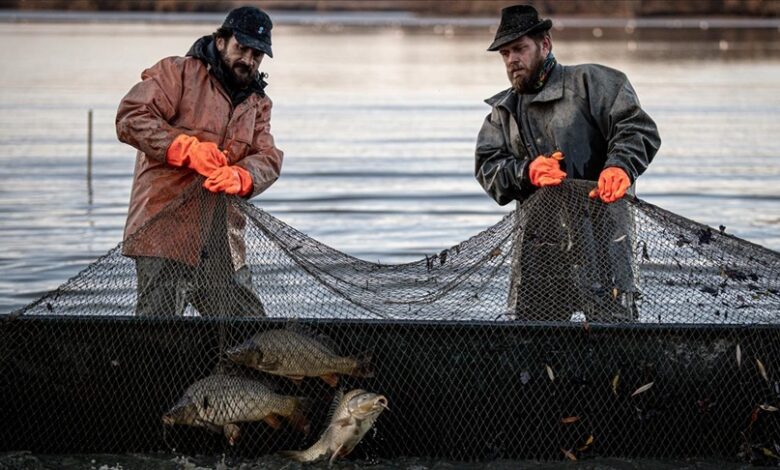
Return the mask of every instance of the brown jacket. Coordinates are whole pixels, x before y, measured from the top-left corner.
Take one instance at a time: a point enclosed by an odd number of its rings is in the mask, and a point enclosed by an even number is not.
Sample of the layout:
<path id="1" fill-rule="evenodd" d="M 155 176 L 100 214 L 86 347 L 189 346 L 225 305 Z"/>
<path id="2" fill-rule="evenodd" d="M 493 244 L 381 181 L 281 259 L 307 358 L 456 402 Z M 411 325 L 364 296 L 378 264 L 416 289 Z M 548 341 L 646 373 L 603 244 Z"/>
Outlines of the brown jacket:
<path id="1" fill-rule="evenodd" d="M 202 234 L 202 225 L 207 222 L 197 215 L 180 213 L 172 214 L 177 220 L 165 221 L 166 230 L 155 231 L 158 235 L 136 238 L 128 244 L 128 238 L 178 196 L 200 176 L 192 170 L 167 165 L 165 157 L 167 149 L 176 136 L 182 133 L 215 143 L 227 152 L 229 163 L 243 167 L 252 174 L 254 188 L 250 198 L 260 194 L 279 178 L 284 153 L 276 148 L 270 131 L 271 101 L 267 96 L 254 93 L 234 107 L 228 94 L 203 61 L 193 57 L 168 57 L 141 73 L 142 80 L 131 89 L 120 103 L 116 118 L 116 129 L 119 140 L 138 149 L 133 186 L 125 232 L 124 254 L 128 256 L 155 256 L 175 259 L 194 266 L 200 258 L 200 243 L 190 243 Z M 243 264 L 243 218 L 231 213 L 228 230 L 235 269 Z"/>

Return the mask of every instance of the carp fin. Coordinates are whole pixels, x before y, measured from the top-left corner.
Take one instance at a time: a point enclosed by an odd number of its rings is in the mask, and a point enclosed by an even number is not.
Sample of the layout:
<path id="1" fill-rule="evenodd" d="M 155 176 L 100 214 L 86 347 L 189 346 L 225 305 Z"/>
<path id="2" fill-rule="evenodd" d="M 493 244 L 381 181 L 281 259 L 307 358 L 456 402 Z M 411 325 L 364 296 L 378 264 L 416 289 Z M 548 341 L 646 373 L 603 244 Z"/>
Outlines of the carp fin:
<path id="1" fill-rule="evenodd" d="M 263 418 L 264 423 L 265 422 L 271 427 L 275 430 L 277 430 L 281 427 L 281 423 L 277 416 L 273 414 L 270 414 Z"/>
<path id="2" fill-rule="evenodd" d="M 239 426 L 233 423 L 228 423 L 223 426 L 223 433 L 227 439 L 230 446 L 234 446 L 237 440 L 240 436 L 240 430 Z"/>
<path id="3" fill-rule="evenodd" d="M 329 386 L 334 387 L 334 388 L 338 386 L 339 378 L 335 373 L 331 373 L 329 374 L 325 374 L 320 376 L 321 379 L 326 382 Z"/>
<path id="4" fill-rule="evenodd" d="M 344 396 L 344 392 L 343 388 L 339 388 L 335 392 L 327 413 L 326 418 L 326 422 L 331 423 L 328 427 L 333 426 L 331 422 L 336 412 L 336 411 Z"/>
<path id="5" fill-rule="evenodd" d="M 342 419 L 335 420 L 332 424 L 331 426 L 338 427 L 345 427 L 350 425 L 351 423 L 351 419 L 349 418 L 340 418 Z"/>
<path id="6" fill-rule="evenodd" d="M 285 329 L 291 332 L 307 338 L 314 341 L 319 349 L 326 354 L 334 357 L 338 356 L 337 352 L 338 350 L 337 346 L 333 339 L 309 326 L 301 323 L 296 318 L 295 320 L 288 322 Z"/>
<path id="7" fill-rule="evenodd" d="M 267 359 L 258 361 L 255 367 L 260 370 L 267 371 L 273 371 L 278 369 L 281 365 L 281 361 L 277 359 Z"/>
<path id="8" fill-rule="evenodd" d="M 357 377 L 368 378 L 373 378 L 374 374 L 373 370 L 371 366 L 372 358 L 372 352 L 365 352 L 356 357 L 355 356 L 356 365 L 350 375 Z"/>
<path id="9" fill-rule="evenodd" d="M 333 463 L 337 457 L 339 457 L 343 447 L 342 443 L 332 454 L 329 460 L 329 468 Z"/>
<path id="10" fill-rule="evenodd" d="M 303 411 L 307 406 L 305 398 L 295 398 L 295 405 L 289 416 L 287 416 L 287 422 L 297 431 L 301 432 L 304 436 L 308 436 L 311 429 L 311 425 L 309 425 L 309 421 Z"/>
<path id="11" fill-rule="evenodd" d="M 297 385 L 299 386 L 303 383 L 304 376 L 300 375 L 287 375 L 286 377 L 291 380 Z"/>

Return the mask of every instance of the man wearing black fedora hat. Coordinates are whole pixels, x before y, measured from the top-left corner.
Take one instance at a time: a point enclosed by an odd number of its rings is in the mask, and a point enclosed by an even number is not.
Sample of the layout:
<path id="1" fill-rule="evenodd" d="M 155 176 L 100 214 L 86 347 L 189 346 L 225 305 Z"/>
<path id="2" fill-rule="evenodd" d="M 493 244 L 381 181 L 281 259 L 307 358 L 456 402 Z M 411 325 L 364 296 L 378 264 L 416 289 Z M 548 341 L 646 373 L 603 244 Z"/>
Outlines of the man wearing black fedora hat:
<path id="1" fill-rule="evenodd" d="M 588 252 L 593 265 L 565 263 L 571 253 L 556 255 L 534 253 L 528 238 L 517 234 L 509 304 L 520 318 L 543 320 L 567 320 L 574 311 L 581 311 L 591 319 L 617 320 L 637 318 L 636 298 L 638 294 L 630 252 L 615 253 L 613 248 L 600 245 L 599 235 L 617 225 L 631 226 L 627 208 L 614 204 L 627 193 L 652 160 L 661 144 L 655 123 L 641 107 L 633 88 L 624 73 L 607 67 L 593 64 L 566 66 L 557 63 L 552 51 L 551 19 L 541 19 L 531 5 L 516 5 L 502 9 L 500 24 L 488 51 L 499 51 L 512 87 L 486 100 L 493 110 L 485 119 L 477 140 L 475 176 L 487 193 L 501 206 L 515 200 L 536 227 L 552 233 L 578 229 L 591 235 L 574 237 L 581 241 L 580 252 Z M 594 181 L 598 184 L 588 196 L 607 206 L 591 219 L 570 208 L 556 208 L 557 213 L 532 213 L 533 207 L 524 204 L 540 187 L 560 185 L 565 178 Z M 566 278 L 571 285 L 548 285 Z M 542 259 L 545 270 L 529 261 Z M 592 266 L 605 259 L 610 266 Z"/>
<path id="2" fill-rule="evenodd" d="M 185 217 L 183 209 L 177 209 L 165 230 L 140 229 L 153 220 L 160 226 L 160 213 L 197 180 L 207 191 L 250 198 L 266 190 L 280 176 L 283 154 L 276 146 L 270 132 L 271 102 L 265 91 L 265 75 L 257 71 L 265 56 L 272 57 L 271 18 L 258 8 L 246 6 L 231 10 L 218 30 L 195 41 L 185 57 L 167 57 L 143 72 L 141 79 L 121 101 L 115 118 L 118 139 L 138 149 L 122 254 L 135 259 L 138 283 L 136 312 L 140 315 L 181 315 L 187 304 L 193 305 L 202 315 L 264 315 L 263 305 L 252 291 L 250 273 L 244 259 L 243 219 L 233 214 L 220 218 L 216 216 Z"/>

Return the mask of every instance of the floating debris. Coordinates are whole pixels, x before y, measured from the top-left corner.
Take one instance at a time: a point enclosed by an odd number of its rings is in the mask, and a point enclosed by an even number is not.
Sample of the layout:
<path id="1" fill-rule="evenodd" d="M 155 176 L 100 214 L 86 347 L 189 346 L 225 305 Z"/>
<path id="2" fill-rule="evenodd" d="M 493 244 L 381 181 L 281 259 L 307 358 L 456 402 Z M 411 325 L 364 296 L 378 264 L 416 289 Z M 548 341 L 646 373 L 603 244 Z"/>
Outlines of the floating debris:
<path id="1" fill-rule="evenodd" d="M 617 391 L 620 379 L 620 373 L 618 370 L 618 372 L 614 377 L 611 382 L 613 394 L 616 396 L 619 395 Z"/>
<path id="2" fill-rule="evenodd" d="M 545 364 L 545 369 L 546 367 L 547 374 L 551 382 L 555 380 L 555 376 L 553 371 L 551 367 L 549 365 Z"/>
<path id="3" fill-rule="evenodd" d="M 761 360 L 757 358 L 755 359 L 758 370 L 760 374 L 764 379 L 765 381 L 769 382 L 768 375 L 766 369 L 764 365 L 761 361 Z"/>
<path id="4" fill-rule="evenodd" d="M 561 421 L 562 424 L 571 424 L 576 422 L 580 420 L 580 417 L 578 416 L 567 416 L 569 417 L 562 418 Z"/>
<path id="5" fill-rule="evenodd" d="M 561 448 L 561 450 L 567 459 L 573 461 L 577 461 L 577 459 L 573 452 L 570 450 L 566 450 L 568 449 Z"/>
<path id="6" fill-rule="evenodd" d="M 738 368 L 741 368 L 742 359 L 742 355 L 741 348 L 739 344 L 737 344 L 736 347 L 736 360 Z"/>
<path id="7" fill-rule="evenodd" d="M 589 435 L 589 436 L 585 443 L 580 447 L 577 450 L 581 452 L 587 450 L 593 443 L 595 439 L 593 435 Z"/>
<path id="8" fill-rule="evenodd" d="M 776 454 L 769 449 L 765 447 L 763 447 L 760 449 L 765 456 L 770 457 L 776 459 L 780 459 Z"/>
<path id="9" fill-rule="evenodd" d="M 654 384 L 654 382 L 650 382 L 640 387 L 634 391 L 631 395 L 631 397 L 638 395 L 645 392 L 651 388 Z"/>

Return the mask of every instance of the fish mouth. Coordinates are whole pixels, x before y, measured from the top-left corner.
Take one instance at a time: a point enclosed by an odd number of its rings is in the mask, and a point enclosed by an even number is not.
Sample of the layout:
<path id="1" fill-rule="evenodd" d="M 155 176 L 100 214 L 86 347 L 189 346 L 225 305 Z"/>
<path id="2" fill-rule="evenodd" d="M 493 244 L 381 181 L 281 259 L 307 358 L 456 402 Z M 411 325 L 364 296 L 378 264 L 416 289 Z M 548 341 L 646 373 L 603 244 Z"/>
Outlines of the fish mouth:
<path id="1" fill-rule="evenodd" d="M 175 420 L 172 416 L 168 415 L 164 415 L 162 418 L 162 423 L 167 426 L 171 426 L 175 424 Z"/>
<path id="2" fill-rule="evenodd" d="M 388 401 L 388 399 L 383 395 L 379 395 L 375 400 L 374 404 L 374 408 L 380 408 L 384 410 L 389 410 Z"/>
<path id="3" fill-rule="evenodd" d="M 347 409 L 351 415 L 362 417 L 373 416 L 377 415 L 387 408 L 388 410 L 388 400 L 385 396 L 367 392 L 362 394 L 357 403 L 352 403 L 351 399 Z"/>

